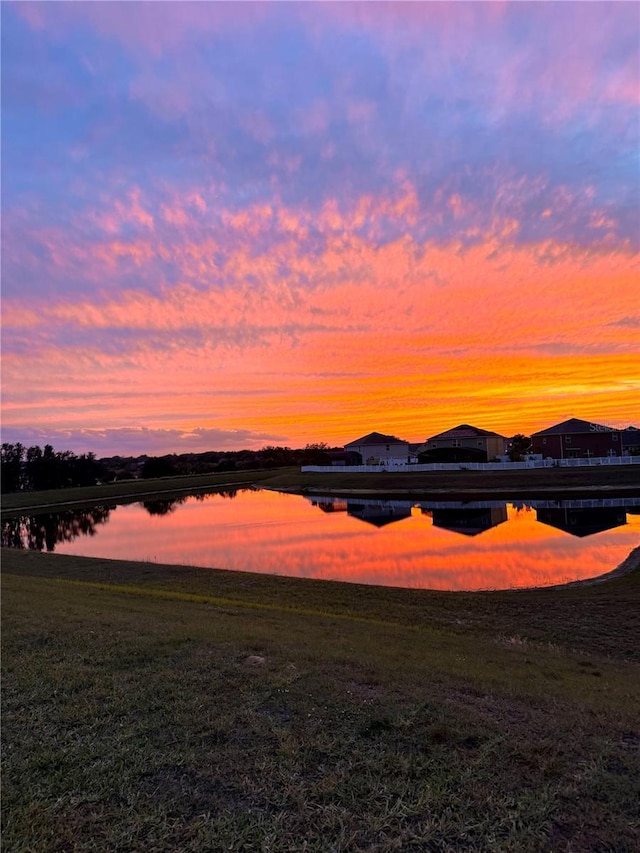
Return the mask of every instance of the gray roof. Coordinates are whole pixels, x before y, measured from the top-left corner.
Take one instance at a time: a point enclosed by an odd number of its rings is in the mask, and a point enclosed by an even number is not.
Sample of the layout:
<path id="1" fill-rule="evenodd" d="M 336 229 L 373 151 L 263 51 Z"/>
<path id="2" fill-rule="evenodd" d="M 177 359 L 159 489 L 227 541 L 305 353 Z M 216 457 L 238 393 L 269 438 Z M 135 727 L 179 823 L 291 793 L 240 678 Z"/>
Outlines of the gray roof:
<path id="1" fill-rule="evenodd" d="M 489 431 L 466 424 L 461 424 L 451 429 L 436 435 L 430 437 L 427 441 L 463 438 L 494 437 L 505 439 L 505 437 L 497 433 Z"/>
<path id="2" fill-rule="evenodd" d="M 576 418 L 572 418 L 540 431 L 533 433 L 534 436 L 573 434 L 585 434 L 597 432 L 617 432 L 617 429 Z"/>
<path id="3" fill-rule="evenodd" d="M 382 434 L 377 432 L 372 432 L 372 433 L 344 445 L 345 448 L 352 446 L 387 444 L 402 444 L 408 446 L 409 443 L 394 436 Z"/>

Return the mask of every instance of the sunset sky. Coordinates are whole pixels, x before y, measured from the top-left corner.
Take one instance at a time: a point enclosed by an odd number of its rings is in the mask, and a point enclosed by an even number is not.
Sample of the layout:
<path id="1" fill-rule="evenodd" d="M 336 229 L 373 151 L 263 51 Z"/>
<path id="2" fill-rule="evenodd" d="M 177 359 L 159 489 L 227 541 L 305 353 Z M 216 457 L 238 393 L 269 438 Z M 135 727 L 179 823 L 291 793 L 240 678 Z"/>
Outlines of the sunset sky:
<path id="1" fill-rule="evenodd" d="M 375 429 L 414 442 L 463 422 L 509 435 L 537 430 L 572 416 L 620 427 L 640 419 L 639 136 L 639 16 L 636 2 L 367 3 L 11 2 L 2 4 L 2 439 L 103 455 L 235 449 L 325 441 L 339 446 Z"/>

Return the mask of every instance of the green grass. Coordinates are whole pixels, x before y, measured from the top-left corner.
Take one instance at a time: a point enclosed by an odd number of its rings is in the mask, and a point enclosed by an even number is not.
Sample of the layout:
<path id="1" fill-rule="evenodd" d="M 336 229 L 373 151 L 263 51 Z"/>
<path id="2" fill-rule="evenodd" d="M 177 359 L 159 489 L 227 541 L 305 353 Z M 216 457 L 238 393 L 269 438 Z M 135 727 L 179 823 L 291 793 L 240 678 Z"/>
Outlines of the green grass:
<path id="1" fill-rule="evenodd" d="M 303 473 L 297 468 L 212 474 L 123 481 L 96 486 L 54 490 L 45 492 L 22 492 L 2 495 L 2 512 L 5 518 L 37 508 L 41 511 L 64 507 L 82 507 L 103 503 L 118 504 L 156 496 L 166 497 L 208 492 L 220 489 L 254 485 L 297 492 L 370 494 L 373 490 L 383 495 L 402 495 L 450 497 L 532 498 L 550 493 L 607 497 L 640 493 L 640 466 L 601 467 L 482 472 L 477 471 L 380 473 L 351 473 L 347 470 L 327 473 Z"/>
<path id="2" fill-rule="evenodd" d="M 10 851 L 463 851 L 637 851 L 640 847 L 640 783 L 639 572 L 597 586 L 477 594 L 435 593 L 13 551 L 3 551 L 3 844 Z"/>
<path id="3" fill-rule="evenodd" d="M 532 498 L 552 491 L 560 495 L 564 493 L 574 496 L 581 493 L 593 496 L 595 492 L 602 492 L 602 496 L 640 494 L 640 465 L 594 467 L 531 469 L 508 471 L 453 471 L 362 473 L 343 471 L 320 473 L 288 469 L 274 472 L 264 484 L 271 487 L 300 491 L 322 492 L 335 490 L 366 493 L 371 490 L 392 494 L 412 493 L 455 496 L 518 497 Z"/>
<path id="4" fill-rule="evenodd" d="M 2 515 L 7 517 L 36 507 L 42 511 L 64 506 L 81 507 L 104 503 L 119 504 L 137 500 L 143 497 L 188 495 L 258 484 L 274 475 L 272 471 L 246 471 L 213 474 L 144 479 L 128 480 L 94 486 L 80 487 L 34 492 L 3 493 L 1 497 Z M 280 469 L 280 474 L 290 470 L 292 474 L 298 469 Z"/>

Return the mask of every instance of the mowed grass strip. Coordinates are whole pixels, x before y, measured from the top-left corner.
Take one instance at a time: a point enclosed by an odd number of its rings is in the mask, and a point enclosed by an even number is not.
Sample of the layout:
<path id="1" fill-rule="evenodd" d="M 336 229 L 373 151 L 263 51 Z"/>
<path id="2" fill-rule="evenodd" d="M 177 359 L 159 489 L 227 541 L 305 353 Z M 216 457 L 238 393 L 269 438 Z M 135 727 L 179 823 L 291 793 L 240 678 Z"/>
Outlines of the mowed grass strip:
<path id="1" fill-rule="evenodd" d="M 557 588 L 468 593 L 394 588 L 173 565 L 93 558 L 10 549 L 2 549 L 3 571 L 44 577 L 132 586 L 145 586 L 262 606 L 336 614 L 432 629 L 437 628 L 461 635 L 501 637 L 507 642 L 566 649 L 576 652 L 640 662 L 640 551 L 638 547 L 630 557 L 638 568 L 629 574 L 600 584 Z"/>
<path id="2" fill-rule="evenodd" d="M 583 494 L 595 497 L 608 497 L 614 495 L 640 495 L 640 465 L 625 464 L 606 466 L 582 466 L 557 468 L 477 471 L 461 470 L 416 472 L 411 469 L 378 473 L 350 471 L 348 467 L 329 472 L 305 472 L 295 469 L 282 469 L 274 471 L 262 482 L 265 486 L 286 490 L 316 493 L 369 493 L 373 491 L 384 494 L 401 496 L 403 492 L 427 496 L 431 494 L 446 499 L 455 499 L 455 495 L 474 497 L 532 498 L 537 494 L 555 493 L 560 497 L 564 492 L 568 497 Z"/>
<path id="3" fill-rule="evenodd" d="M 197 570 L 181 583 L 165 568 L 128 564 L 129 583 L 104 581 L 107 561 L 76 562 L 43 555 L 24 555 L 3 570 L 3 848 L 18 851 L 106 850 L 387 851 L 636 851 L 640 845 L 640 754 L 638 665 L 627 660 L 526 640 L 526 619 L 520 635 L 493 634 L 489 629 L 429 623 L 392 611 L 405 591 L 373 591 L 371 611 L 358 596 L 350 614 L 339 606 L 347 586 L 209 572 L 217 597 Z M 273 597 L 262 602 L 247 591 L 255 583 L 264 595 L 299 587 L 280 607 Z M 620 579 L 619 600 L 633 598 L 631 576 Z M 419 596 L 426 617 L 431 596 Z M 226 595 L 220 595 L 222 575 L 227 577 Z M 110 571 L 124 573 L 126 564 L 118 563 Z"/>
<path id="4" fill-rule="evenodd" d="M 248 488 L 272 477 L 273 472 L 266 470 L 178 476 L 160 478 L 127 480 L 91 486 L 76 487 L 35 492 L 2 493 L 1 498 L 2 515 L 6 518 L 33 511 L 46 512 L 64 508 L 79 508 L 102 504 L 118 505 L 150 498 L 169 498 L 213 492 L 222 490 Z M 292 476 L 298 469 L 279 469 L 280 474 L 290 471 Z"/>
<path id="5" fill-rule="evenodd" d="M 129 480 L 86 487 L 78 487 L 35 492 L 2 493 L 1 498 L 2 514 L 7 518 L 23 513 L 52 511 L 56 509 L 85 507 L 97 504 L 121 504 L 143 499 L 166 498 L 207 493 L 225 489 L 257 486 L 298 493 L 332 494 L 372 494 L 411 498 L 430 495 L 443 499 L 474 498 L 534 498 L 536 494 L 575 497 L 583 494 L 592 497 L 605 497 L 640 494 L 640 465 L 534 469 L 510 471 L 449 471 L 362 473 L 350 472 L 348 468 L 325 473 L 303 472 L 298 467 Z"/>

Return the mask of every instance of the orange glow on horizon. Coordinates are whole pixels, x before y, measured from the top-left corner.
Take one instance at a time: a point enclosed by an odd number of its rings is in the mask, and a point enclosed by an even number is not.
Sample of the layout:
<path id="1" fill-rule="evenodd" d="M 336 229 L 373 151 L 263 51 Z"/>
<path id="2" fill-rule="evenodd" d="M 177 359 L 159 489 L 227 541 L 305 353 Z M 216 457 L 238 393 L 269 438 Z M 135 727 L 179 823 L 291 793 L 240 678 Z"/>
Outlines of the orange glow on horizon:
<path id="1" fill-rule="evenodd" d="M 3 6 L 3 31 L 14 48 L 3 57 L 3 78 L 12 97 L 3 99 L 2 286 L 2 440 L 109 456 L 255 449 L 271 444 L 299 447 L 320 440 L 338 447 L 374 430 L 415 442 L 464 422 L 507 435 L 532 432 L 574 416 L 616 427 L 640 424 L 640 244 L 638 240 L 638 17 L 630 4 L 459 3 L 345 4 L 228 4 L 9 3 Z"/>
<path id="2" fill-rule="evenodd" d="M 467 249 L 416 244 L 409 238 L 379 248 L 354 235 L 337 237 L 312 264 L 288 237 L 258 258 L 249 256 L 249 247 L 231 253 L 223 273 L 239 286 L 198 288 L 186 282 L 211 261 L 210 238 L 179 256 L 185 267 L 185 283 L 155 295 L 123 290 L 101 300 L 53 301 L 36 312 L 8 299 L 2 308 L 5 329 L 22 328 L 35 342 L 27 353 L 4 355 L 3 424 L 23 423 L 26 415 L 43 428 L 101 430 L 123 426 L 135 423 L 152 428 L 227 428 L 272 433 L 290 447 L 321 440 L 340 445 L 372 430 L 394 433 L 413 442 L 464 421 L 508 435 L 534 431 L 571 416 L 624 426 L 637 416 L 640 370 L 635 324 L 626 321 L 637 307 L 637 288 L 632 259 L 621 253 L 590 252 L 567 246 L 499 247 L 493 239 Z M 48 331 L 60 327 L 123 338 L 122 351 L 82 340 L 82 346 L 47 346 Z M 130 250 L 137 263 L 146 263 L 162 249 L 148 242 Z M 306 290 L 294 284 L 297 269 L 315 273 L 320 286 Z M 299 214 L 280 210 L 278 220 L 285 232 L 301 227 Z M 334 211 L 323 214 L 328 228 L 344 228 L 350 220 Z M 257 228 L 271 212 L 260 209 L 251 213 Z M 406 215 L 405 203 L 388 206 L 397 215 Z M 543 254 L 556 259 L 549 265 L 539 263 Z M 250 287 L 243 281 L 249 273 L 258 281 Z M 289 269 L 289 280 L 277 272 L 284 265 Z M 87 374 L 92 376 L 89 398 L 85 386 Z M 32 379 L 24 386 L 25 370 Z"/>

